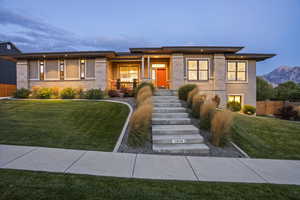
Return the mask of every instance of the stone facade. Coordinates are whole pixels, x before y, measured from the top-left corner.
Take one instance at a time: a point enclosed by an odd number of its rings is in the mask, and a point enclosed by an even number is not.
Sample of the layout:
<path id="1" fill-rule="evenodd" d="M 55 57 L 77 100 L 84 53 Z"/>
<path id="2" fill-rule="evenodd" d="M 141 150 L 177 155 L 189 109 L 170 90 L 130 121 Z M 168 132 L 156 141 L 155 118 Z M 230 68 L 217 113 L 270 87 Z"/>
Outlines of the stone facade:
<path id="1" fill-rule="evenodd" d="M 29 86 L 28 77 L 28 62 L 25 60 L 21 60 L 23 61 L 18 61 L 16 65 L 17 81 L 17 89 L 23 88 L 27 88 L 27 90 Z"/>
<path id="2" fill-rule="evenodd" d="M 171 89 L 176 90 L 181 86 L 184 84 L 184 56 L 181 54 L 173 54 L 171 57 L 171 66 L 172 64 L 170 71 L 170 84 Z"/>

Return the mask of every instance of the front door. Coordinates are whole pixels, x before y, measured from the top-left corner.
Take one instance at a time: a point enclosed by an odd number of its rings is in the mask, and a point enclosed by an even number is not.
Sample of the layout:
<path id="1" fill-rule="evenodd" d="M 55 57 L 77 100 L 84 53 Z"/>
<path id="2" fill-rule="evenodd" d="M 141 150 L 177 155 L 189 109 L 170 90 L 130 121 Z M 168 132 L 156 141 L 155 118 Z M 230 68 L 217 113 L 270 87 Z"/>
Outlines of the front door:
<path id="1" fill-rule="evenodd" d="M 167 87 L 166 74 L 166 69 L 164 68 L 157 68 L 156 71 L 156 83 L 158 88 L 165 88 Z"/>

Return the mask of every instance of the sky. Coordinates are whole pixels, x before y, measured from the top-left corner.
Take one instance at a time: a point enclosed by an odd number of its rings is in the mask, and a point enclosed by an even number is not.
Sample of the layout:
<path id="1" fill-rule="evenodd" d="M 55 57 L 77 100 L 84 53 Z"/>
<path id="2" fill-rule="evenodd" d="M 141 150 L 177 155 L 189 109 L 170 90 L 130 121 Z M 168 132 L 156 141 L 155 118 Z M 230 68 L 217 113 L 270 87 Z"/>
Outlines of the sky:
<path id="1" fill-rule="evenodd" d="M 104 50 L 127 51 L 131 47 L 148 47 L 196 45 L 203 46 L 244 46 L 243 53 L 274 53 L 278 55 L 271 59 L 257 63 L 257 74 L 261 75 L 267 73 L 280 66 L 300 66 L 300 0 L 200 0 L 86 0 L 0 0 L 0 41 L 10 41 L 14 43 L 24 52 L 79 50 Z"/>

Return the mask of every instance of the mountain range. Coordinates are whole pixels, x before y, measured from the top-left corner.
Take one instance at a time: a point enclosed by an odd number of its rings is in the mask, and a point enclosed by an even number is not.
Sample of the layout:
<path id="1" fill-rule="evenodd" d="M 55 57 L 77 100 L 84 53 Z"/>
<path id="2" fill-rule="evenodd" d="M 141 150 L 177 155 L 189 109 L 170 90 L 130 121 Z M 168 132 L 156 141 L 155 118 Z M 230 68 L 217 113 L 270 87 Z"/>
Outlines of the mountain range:
<path id="1" fill-rule="evenodd" d="M 297 83 L 300 83 L 300 66 L 291 67 L 287 66 L 281 66 L 266 74 L 262 76 L 263 78 L 269 82 L 274 85 L 277 85 L 284 82 L 289 81 L 293 81 Z"/>

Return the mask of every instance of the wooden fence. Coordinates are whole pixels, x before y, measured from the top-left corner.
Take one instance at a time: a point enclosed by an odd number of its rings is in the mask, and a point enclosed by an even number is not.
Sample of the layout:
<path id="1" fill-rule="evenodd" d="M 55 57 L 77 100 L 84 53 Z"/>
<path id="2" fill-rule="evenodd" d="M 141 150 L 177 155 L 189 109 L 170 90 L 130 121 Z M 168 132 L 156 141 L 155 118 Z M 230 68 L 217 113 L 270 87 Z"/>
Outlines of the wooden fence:
<path id="1" fill-rule="evenodd" d="M 14 84 L 1 84 L 0 82 L 0 97 L 5 97 L 12 96 L 13 94 L 16 90 L 16 85 Z"/>
<path id="2" fill-rule="evenodd" d="M 284 106 L 289 105 L 296 106 L 300 106 L 300 102 L 296 102 L 280 101 L 257 101 L 256 110 L 256 114 L 259 115 L 273 115 L 277 113 L 279 109 L 283 107 Z"/>

